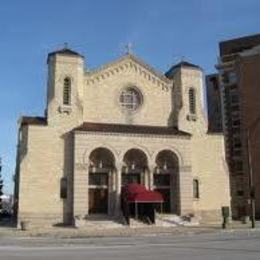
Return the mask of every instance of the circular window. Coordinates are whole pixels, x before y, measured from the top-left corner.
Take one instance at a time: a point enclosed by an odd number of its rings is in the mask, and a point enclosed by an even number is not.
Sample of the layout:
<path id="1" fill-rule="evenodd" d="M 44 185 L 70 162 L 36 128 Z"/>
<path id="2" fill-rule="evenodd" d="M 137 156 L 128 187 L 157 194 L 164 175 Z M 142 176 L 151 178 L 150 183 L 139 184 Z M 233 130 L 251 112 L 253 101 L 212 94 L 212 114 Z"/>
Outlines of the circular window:
<path id="1" fill-rule="evenodd" d="M 135 88 L 131 87 L 128 87 L 121 92 L 119 100 L 120 102 L 121 107 L 125 110 L 130 111 L 134 111 L 138 109 L 141 106 L 142 102 L 142 96 L 140 92 Z"/>

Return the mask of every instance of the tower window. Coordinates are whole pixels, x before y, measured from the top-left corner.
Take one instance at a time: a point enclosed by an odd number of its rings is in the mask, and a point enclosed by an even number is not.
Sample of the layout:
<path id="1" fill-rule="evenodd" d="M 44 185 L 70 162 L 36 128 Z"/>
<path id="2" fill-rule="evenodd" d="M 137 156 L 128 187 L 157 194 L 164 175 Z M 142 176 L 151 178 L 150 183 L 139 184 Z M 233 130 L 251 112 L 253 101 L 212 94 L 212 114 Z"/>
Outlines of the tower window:
<path id="1" fill-rule="evenodd" d="M 190 114 L 196 114 L 196 103 L 195 90 L 194 88 L 190 88 L 189 91 L 189 110 Z"/>
<path id="2" fill-rule="evenodd" d="M 71 105 L 71 79 L 67 77 L 64 79 L 63 94 L 63 105 Z"/>

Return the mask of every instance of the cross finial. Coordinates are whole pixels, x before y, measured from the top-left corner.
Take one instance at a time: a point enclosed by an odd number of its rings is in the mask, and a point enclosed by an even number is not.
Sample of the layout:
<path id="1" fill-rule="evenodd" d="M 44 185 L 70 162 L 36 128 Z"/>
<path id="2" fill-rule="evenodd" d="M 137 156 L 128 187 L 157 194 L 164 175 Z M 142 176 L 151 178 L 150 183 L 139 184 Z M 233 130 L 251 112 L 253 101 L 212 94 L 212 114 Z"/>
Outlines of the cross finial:
<path id="1" fill-rule="evenodd" d="M 132 42 L 131 44 L 130 42 L 126 44 L 125 47 L 125 53 L 128 54 L 132 54 L 133 52 L 133 48 L 132 50 L 133 47 Z"/>
<path id="2" fill-rule="evenodd" d="M 183 54 L 180 58 L 181 63 L 182 62 L 185 62 L 186 60 L 186 58 Z"/>
<path id="3" fill-rule="evenodd" d="M 68 47 L 68 43 L 66 42 L 64 42 L 64 49 L 67 49 Z"/>

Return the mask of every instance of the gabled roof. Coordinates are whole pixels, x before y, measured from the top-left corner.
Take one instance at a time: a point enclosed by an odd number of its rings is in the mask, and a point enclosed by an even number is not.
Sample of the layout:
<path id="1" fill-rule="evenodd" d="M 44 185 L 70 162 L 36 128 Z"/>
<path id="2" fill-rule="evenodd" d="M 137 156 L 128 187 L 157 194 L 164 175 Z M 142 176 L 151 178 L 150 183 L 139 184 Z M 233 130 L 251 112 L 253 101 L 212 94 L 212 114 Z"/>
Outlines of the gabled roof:
<path id="1" fill-rule="evenodd" d="M 165 74 L 165 76 L 170 78 L 172 75 L 172 74 L 176 69 L 181 68 L 191 68 L 201 70 L 203 69 L 199 66 L 185 61 L 182 61 L 172 66 Z"/>
<path id="2" fill-rule="evenodd" d="M 49 57 L 57 54 L 65 55 L 70 56 L 77 56 L 83 58 L 85 57 L 83 56 L 77 52 L 72 50 L 68 48 L 63 48 L 61 49 L 60 49 L 56 51 L 52 52 L 48 54 L 48 59 L 47 59 L 48 61 Z"/>
<path id="3" fill-rule="evenodd" d="M 99 68 L 85 72 L 89 75 L 95 74 L 112 66 L 120 63 L 124 61 L 129 59 L 143 67 L 156 76 L 167 83 L 169 83 L 170 82 L 168 78 L 163 73 L 149 65 L 136 56 L 132 54 L 127 54 L 114 61 L 108 63 L 99 67 Z"/>
<path id="4" fill-rule="evenodd" d="M 190 136 L 191 136 L 189 133 L 178 130 L 176 127 L 158 126 L 135 125 L 115 124 L 105 123 L 101 123 L 85 122 L 83 124 L 73 130 L 77 131 L 96 132 L 100 132 L 121 133 L 126 133 L 145 134 L 166 135 Z"/>

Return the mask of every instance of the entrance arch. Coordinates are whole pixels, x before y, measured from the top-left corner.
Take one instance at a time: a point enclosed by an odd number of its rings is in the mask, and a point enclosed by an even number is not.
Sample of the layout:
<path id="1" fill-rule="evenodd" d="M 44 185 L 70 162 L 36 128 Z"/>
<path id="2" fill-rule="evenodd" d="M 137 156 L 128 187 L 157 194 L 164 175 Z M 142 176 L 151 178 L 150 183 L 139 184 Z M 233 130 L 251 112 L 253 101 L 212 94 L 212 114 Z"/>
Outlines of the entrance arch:
<path id="1" fill-rule="evenodd" d="M 89 191 L 88 189 L 89 197 L 89 214 L 108 214 L 109 208 L 109 194 L 111 193 L 113 176 L 112 175 L 114 169 L 115 163 L 115 158 L 112 152 L 108 148 L 99 147 L 92 151 L 89 156 L 89 170 L 88 181 Z"/>
<path id="2" fill-rule="evenodd" d="M 147 156 L 142 150 L 134 148 L 129 150 L 124 154 L 123 161 L 124 165 L 122 169 L 122 185 L 125 185 L 131 183 L 136 183 L 140 184 L 147 185 L 147 181 L 148 175 L 147 177 L 145 173 L 147 168 Z"/>
<path id="3" fill-rule="evenodd" d="M 164 201 L 162 209 L 163 213 L 178 213 L 179 209 L 179 164 L 178 158 L 176 154 L 170 150 L 161 150 L 157 155 L 155 159 L 156 166 L 153 173 L 153 180 L 154 190 L 158 191 L 163 195 Z"/>

